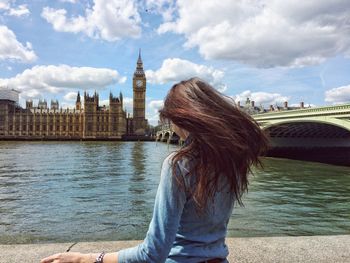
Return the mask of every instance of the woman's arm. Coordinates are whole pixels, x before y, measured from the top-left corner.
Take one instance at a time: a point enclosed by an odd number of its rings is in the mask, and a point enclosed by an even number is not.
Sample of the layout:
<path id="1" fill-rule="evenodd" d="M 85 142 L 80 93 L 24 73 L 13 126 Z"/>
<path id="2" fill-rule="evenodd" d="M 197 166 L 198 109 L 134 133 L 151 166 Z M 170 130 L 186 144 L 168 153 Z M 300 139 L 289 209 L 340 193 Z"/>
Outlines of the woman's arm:
<path id="1" fill-rule="evenodd" d="M 40 263 L 94 263 L 96 259 L 100 254 L 98 253 L 92 253 L 86 254 L 74 252 L 68 252 L 64 253 L 58 253 L 48 257 L 41 260 Z M 106 253 L 103 258 L 103 263 L 118 263 L 118 253 L 116 252 L 114 253 Z"/>

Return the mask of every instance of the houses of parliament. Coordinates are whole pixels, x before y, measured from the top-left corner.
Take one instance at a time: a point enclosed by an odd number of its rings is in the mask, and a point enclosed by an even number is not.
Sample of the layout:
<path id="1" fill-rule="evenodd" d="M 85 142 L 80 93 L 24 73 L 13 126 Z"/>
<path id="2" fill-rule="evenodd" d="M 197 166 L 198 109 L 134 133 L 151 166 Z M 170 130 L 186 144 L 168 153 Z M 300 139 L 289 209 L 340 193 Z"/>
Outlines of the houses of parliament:
<path id="1" fill-rule="evenodd" d="M 128 136 L 140 136 L 145 135 L 148 125 L 145 114 L 146 78 L 141 57 L 141 53 L 139 53 L 136 68 L 133 77 L 133 115 L 131 118 L 123 108 L 123 96 L 121 92 L 116 98 L 111 92 L 109 98 L 109 107 L 99 106 L 99 95 L 95 92 L 92 96 L 84 91 L 84 101 L 82 102 L 80 93 L 78 92 L 74 109 L 65 109 L 59 108 L 59 102 L 53 99 L 49 109 L 46 100 L 39 100 L 38 106 L 34 106 L 32 101 L 26 101 L 26 108 L 20 107 L 18 103 L 19 99 L 19 92 L 13 89 L 0 88 L 0 139 L 19 139 L 76 140 L 99 140 L 117 140 L 122 139 Z"/>

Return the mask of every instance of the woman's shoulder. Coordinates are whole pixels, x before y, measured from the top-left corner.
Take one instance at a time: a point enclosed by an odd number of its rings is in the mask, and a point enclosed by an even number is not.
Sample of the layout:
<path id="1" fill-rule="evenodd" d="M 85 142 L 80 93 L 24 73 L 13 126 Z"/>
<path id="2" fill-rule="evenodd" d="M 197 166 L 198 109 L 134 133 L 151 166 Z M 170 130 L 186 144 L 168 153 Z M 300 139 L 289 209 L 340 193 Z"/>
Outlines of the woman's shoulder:
<path id="1" fill-rule="evenodd" d="M 178 160 L 174 161 L 176 160 L 174 158 L 177 153 L 176 151 L 171 153 L 164 159 L 163 163 L 163 167 L 172 167 L 175 165 L 181 172 L 184 175 L 188 173 L 189 173 L 190 169 L 191 163 L 193 163 L 193 159 L 192 161 L 188 158 L 187 157 L 183 157 Z"/>
<path id="2" fill-rule="evenodd" d="M 177 152 L 175 151 L 173 152 L 172 152 L 164 159 L 163 164 L 165 163 L 170 164 L 172 163 L 172 160 L 174 156 L 175 156 Z"/>

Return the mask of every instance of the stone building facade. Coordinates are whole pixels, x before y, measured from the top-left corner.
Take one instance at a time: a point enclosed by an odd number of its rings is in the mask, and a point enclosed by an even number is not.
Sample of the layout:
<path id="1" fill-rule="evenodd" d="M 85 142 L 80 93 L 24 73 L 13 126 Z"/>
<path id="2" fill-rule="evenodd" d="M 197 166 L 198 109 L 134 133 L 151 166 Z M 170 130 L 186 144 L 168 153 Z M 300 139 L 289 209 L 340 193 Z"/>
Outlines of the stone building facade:
<path id="1" fill-rule="evenodd" d="M 83 106 L 81 100 L 80 93 L 77 94 L 76 104 L 74 109 L 60 109 L 58 100 L 51 101 L 50 107 L 48 107 L 46 100 L 39 100 L 38 106 L 34 106 L 32 101 L 27 101 L 25 108 L 20 107 L 18 103 L 18 91 L 0 88 L 0 139 L 45 139 L 49 140 L 84 139 L 120 139 L 126 135 L 144 135 L 147 127 L 147 122 L 145 114 L 146 78 L 143 69 L 141 54 L 139 54 L 136 71 L 134 72 L 133 84 L 134 117 L 128 116 L 123 108 L 123 96 L 121 92 L 119 97 L 115 97 L 110 92 L 109 101 L 109 107 L 99 106 L 99 94 L 95 93 L 91 96 L 85 92 Z"/>

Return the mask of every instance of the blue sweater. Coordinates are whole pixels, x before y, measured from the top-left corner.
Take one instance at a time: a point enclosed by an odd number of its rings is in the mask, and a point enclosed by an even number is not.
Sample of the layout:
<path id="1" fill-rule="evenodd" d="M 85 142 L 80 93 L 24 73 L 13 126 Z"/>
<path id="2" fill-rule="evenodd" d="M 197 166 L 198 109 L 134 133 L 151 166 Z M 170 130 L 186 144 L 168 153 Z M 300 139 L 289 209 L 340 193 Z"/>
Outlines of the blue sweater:
<path id="1" fill-rule="evenodd" d="M 193 189 L 194 180 L 194 176 L 187 175 L 189 164 L 185 161 L 179 162 L 176 167 L 176 175 L 172 176 L 172 170 L 171 161 L 174 153 L 168 156 L 164 161 L 162 166 L 160 182 L 157 191 L 152 219 L 145 239 L 141 244 L 135 247 L 118 251 L 118 263 L 148 262 L 146 263 L 160 262 L 173 263 L 171 262 L 192 263 L 196 263 L 215 258 L 221 258 L 226 259 L 228 251 L 225 241 L 227 226 L 233 208 L 234 200 L 233 194 L 228 190 L 227 183 L 221 182 L 220 191 L 216 192 L 215 196 L 208 206 L 204 213 L 198 214 L 196 210 L 196 204 L 190 193 L 189 189 Z M 185 183 L 185 189 L 177 184 L 177 178 Z"/>

